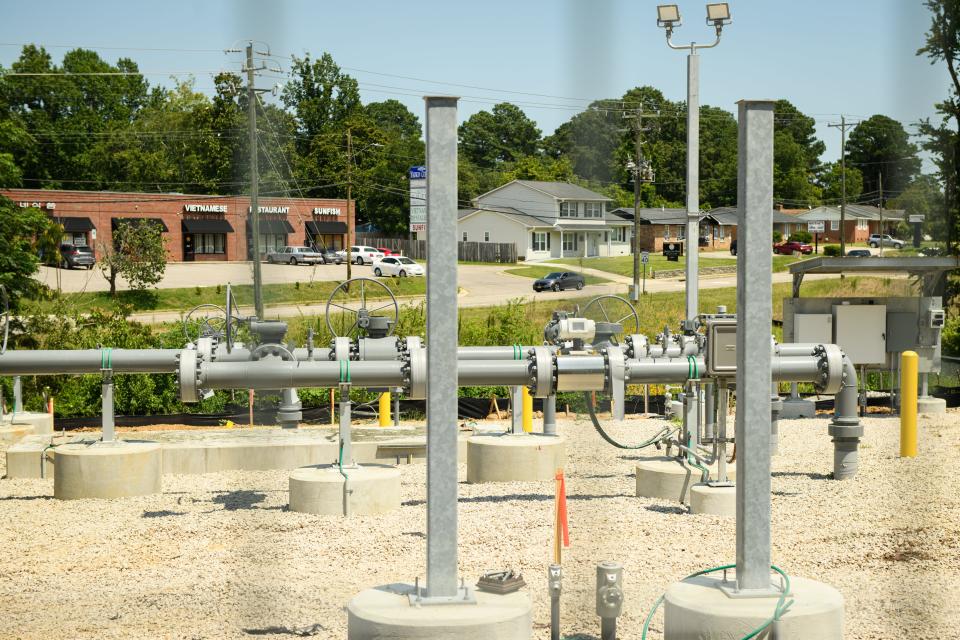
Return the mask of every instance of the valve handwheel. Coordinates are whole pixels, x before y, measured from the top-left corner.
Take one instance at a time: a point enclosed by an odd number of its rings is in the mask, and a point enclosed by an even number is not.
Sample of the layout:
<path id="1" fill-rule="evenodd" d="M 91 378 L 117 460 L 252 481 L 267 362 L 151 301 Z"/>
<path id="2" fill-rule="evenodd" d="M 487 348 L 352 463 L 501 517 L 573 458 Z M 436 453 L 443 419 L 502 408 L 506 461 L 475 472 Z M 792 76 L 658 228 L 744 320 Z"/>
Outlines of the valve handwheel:
<path id="1" fill-rule="evenodd" d="M 326 307 L 326 321 L 327 327 L 333 337 L 359 337 L 365 333 L 371 317 L 377 312 L 389 309 L 388 314 L 392 319 L 387 335 L 392 335 L 399 318 L 399 306 L 393 292 L 381 282 L 370 278 L 353 278 L 338 285 L 329 296 Z M 331 317 L 332 306 L 340 310 L 335 327 Z M 359 301 L 350 292 L 353 284 L 359 285 Z M 367 309 L 368 302 L 380 305 Z M 386 296 L 379 295 L 379 288 Z"/>
<path id="2" fill-rule="evenodd" d="M 630 335 L 639 333 L 639 317 L 635 308 L 629 301 L 622 297 L 613 295 L 603 295 L 591 299 L 583 308 L 580 315 L 585 318 L 591 319 L 597 322 L 614 323 L 622 326 L 621 334 Z"/>
<path id="3" fill-rule="evenodd" d="M 207 337 L 214 338 L 218 340 L 223 338 L 226 332 L 227 318 L 227 312 L 219 305 L 205 303 L 196 306 L 187 313 L 182 322 L 184 334 L 187 340 L 195 344 L 199 338 Z"/>
<path id="4" fill-rule="evenodd" d="M 226 288 L 225 321 L 225 338 L 227 353 L 231 353 L 235 342 L 237 332 L 239 328 L 239 323 L 244 320 L 240 314 L 239 309 L 232 291 L 232 286 L 228 283 Z"/>

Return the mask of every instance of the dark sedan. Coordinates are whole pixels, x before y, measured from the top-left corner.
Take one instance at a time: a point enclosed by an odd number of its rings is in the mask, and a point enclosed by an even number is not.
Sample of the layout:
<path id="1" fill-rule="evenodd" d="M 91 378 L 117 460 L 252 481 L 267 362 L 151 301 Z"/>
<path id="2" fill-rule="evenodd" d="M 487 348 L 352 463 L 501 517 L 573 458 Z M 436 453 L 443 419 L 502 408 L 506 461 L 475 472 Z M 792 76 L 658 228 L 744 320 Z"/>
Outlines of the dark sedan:
<path id="1" fill-rule="evenodd" d="M 70 244 L 60 244 L 60 265 L 68 269 L 81 268 L 92 269 L 95 263 L 95 258 L 93 252 L 89 247 Z"/>
<path id="2" fill-rule="evenodd" d="M 326 248 L 316 250 L 321 254 L 323 263 L 326 264 L 333 264 L 340 265 L 343 261 L 343 257 L 336 252 L 335 250 Z"/>
<path id="3" fill-rule="evenodd" d="M 582 275 L 572 272 L 553 272 L 542 278 L 535 281 L 533 285 L 534 292 L 538 292 L 548 290 L 559 291 L 573 288 L 580 291 L 585 285 L 585 281 Z"/>

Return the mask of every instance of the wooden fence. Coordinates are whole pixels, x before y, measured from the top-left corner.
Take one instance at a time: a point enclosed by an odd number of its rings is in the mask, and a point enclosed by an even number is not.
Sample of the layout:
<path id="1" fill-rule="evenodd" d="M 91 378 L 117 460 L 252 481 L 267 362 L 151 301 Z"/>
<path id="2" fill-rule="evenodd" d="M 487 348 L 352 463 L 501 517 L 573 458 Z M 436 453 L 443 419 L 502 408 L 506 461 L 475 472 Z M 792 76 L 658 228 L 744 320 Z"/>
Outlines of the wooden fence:
<path id="1" fill-rule="evenodd" d="M 458 242 L 458 261 L 512 264 L 517 263 L 517 253 L 515 243 L 470 242 Z M 388 238 L 365 234 L 357 234 L 355 243 L 359 245 L 378 247 L 383 247 L 414 259 L 426 259 L 426 240 L 410 240 L 406 238 Z"/>

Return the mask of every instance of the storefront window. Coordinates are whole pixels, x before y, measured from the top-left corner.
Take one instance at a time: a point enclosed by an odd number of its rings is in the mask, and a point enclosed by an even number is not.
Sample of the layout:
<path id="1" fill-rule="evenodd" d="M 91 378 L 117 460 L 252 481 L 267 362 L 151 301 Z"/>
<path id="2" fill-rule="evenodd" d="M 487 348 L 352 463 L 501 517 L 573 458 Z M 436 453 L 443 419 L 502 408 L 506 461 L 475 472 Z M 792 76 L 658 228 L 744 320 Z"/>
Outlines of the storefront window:
<path id="1" fill-rule="evenodd" d="M 281 251 L 286 245 L 287 234 L 260 234 L 260 252 L 263 254 Z"/>
<path id="2" fill-rule="evenodd" d="M 194 234 L 194 253 L 201 254 L 221 254 L 225 253 L 225 234 L 220 234 L 203 233 L 199 234 Z"/>

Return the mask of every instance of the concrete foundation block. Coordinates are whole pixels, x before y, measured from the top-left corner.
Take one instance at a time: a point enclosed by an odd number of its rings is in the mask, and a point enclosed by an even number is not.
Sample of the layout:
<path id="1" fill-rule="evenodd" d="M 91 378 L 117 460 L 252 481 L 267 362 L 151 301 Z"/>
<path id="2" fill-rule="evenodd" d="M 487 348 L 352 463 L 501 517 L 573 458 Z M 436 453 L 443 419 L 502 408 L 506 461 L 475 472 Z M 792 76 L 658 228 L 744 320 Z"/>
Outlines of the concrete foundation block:
<path id="1" fill-rule="evenodd" d="M 664 636 L 666 640 L 739 640 L 765 622 L 773 613 L 777 603 L 778 596 L 759 598 L 731 598 L 718 588 L 723 577 L 700 576 L 672 584 L 666 592 L 664 602 Z M 778 623 L 776 638 L 780 640 L 843 640 L 844 603 L 843 596 L 831 586 L 805 578 L 791 577 L 791 597 L 793 603 Z"/>
<path id="2" fill-rule="evenodd" d="M 736 486 L 711 486 L 707 484 L 699 483 L 692 486 L 689 492 L 689 503 L 691 514 L 707 514 L 728 517 L 736 517 Z"/>
<path id="3" fill-rule="evenodd" d="M 684 460 L 673 457 L 661 456 L 640 461 L 636 466 L 636 492 L 638 497 L 656 498 L 676 501 L 684 504 L 688 503 L 690 487 L 701 482 L 701 471 L 688 465 Z M 736 474 L 736 464 L 727 464 L 727 475 L 729 480 L 734 481 Z M 711 480 L 718 478 L 718 466 L 709 467 Z"/>
<path id="4" fill-rule="evenodd" d="M 783 407 L 780 413 L 780 419 L 790 419 L 813 418 L 816 416 L 816 405 L 814 401 L 805 399 L 783 399 Z"/>
<path id="5" fill-rule="evenodd" d="M 18 441 L 24 437 L 33 433 L 33 426 L 29 424 L 12 423 L 8 422 L 0 423 L 0 443 L 12 444 Z"/>
<path id="6" fill-rule="evenodd" d="M 63 445 L 58 447 L 55 460 L 54 497 L 58 499 L 119 498 L 161 493 L 162 461 L 162 448 L 154 443 L 138 443 L 118 441 L 110 443 L 96 443 L 88 445 Z"/>
<path id="7" fill-rule="evenodd" d="M 524 433 L 520 434 L 479 435 L 469 438 L 467 445 L 467 479 L 468 483 L 531 481 L 549 481 L 555 478 L 556 470 L 565 466 L 566 460 L 565 446 L 567 441 L 561 436 L 548 436 Z"/>
<path id="8" fill-rule="evenodd" d="M 382 465 L 366 465 L 343 469 L 346 480 L 337 465 L 316 465 L 293 470 L 289 480 L 289 510 L 298 512 L 325 515 L 374 515 L 400 509 L 400 471 L 392 466 Z M 345 498 L 345 480 L 347 493 Z"/>
<path id="9" fill-rule="evenodd" d="M 919 414 L 942 414 L 946 413 L 947 405 L 945 399 L 929 396 L 922 396 L 917 399 L 917 410 Z"/>
<path id="10" fill-rule="evenodd" d="M 15 414 L 6 414 L 0 425 L 1 427 L 4 423 L 8 424 L 12 421 L 18 424 L 27 424 L 33 427 L 32 433 L 37 435 L 52 434 L 54 423 L 52 414 L 37 412 L 19 412 Z"/>
<path id="11" fill-rule="evenodd" d="M 529 640 L 532 636 L 532 617 L 530 597 L 523 592 L 501 595 L 477 592 L 475 604 L 454 604 L 410 606 L 408 595 L 414 591 L 413 585 L 393 584 L 366 590 L 355 596 L 348 604 L 348 640 L 390 639 L 395 640 Z"/>

